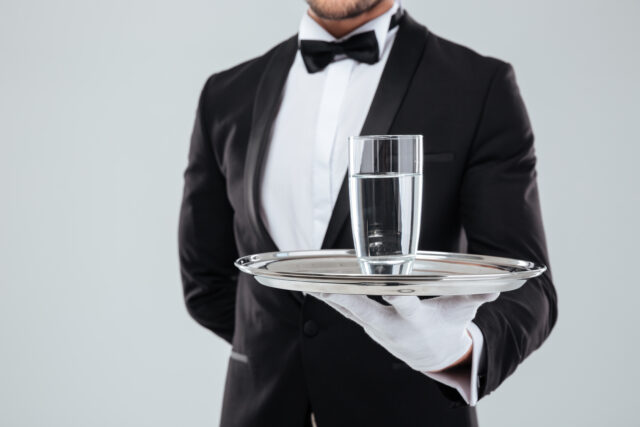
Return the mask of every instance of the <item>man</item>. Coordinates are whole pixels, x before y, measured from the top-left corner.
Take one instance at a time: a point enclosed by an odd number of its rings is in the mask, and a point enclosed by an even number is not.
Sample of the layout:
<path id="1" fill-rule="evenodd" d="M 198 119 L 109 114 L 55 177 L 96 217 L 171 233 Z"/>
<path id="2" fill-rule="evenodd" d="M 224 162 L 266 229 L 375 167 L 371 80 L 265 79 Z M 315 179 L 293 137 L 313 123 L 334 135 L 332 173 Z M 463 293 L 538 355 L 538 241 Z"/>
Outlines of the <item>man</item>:
<path id="1" fill-rule="evenodd" d="M 549 334 L 557 317 L 556 295 L 549 272 L 508 294 L 471 297 L 444 297 L 422 300 L 415 297 L 393 297 L 384 302 L 363 296 L 311 295 L 267 288 L 235 270 L 233 262 L 238 256 L 269 251 L 353 247 L 346 184 L 346 137 L 358 134 L 424 134 L 424 204 L 419 248 L 520 258 L 548 264 L 537 189 L 532 131 L 510 66 L 440 38 L 415 21 L 393 0 L 308 0 L 309 10 L 302 20 L 299 33 L 257 58 L 212 76 L 202 91 L 190 150 L 180 222 L 180 259 L 187 309 L 198 322 L 232 344 L 221 421 L 222 426 L 307 426 L 313 417 L 319 426 L 472 426 L 477 424 L 474 406 L 478 399 L 496 389 Z"/>

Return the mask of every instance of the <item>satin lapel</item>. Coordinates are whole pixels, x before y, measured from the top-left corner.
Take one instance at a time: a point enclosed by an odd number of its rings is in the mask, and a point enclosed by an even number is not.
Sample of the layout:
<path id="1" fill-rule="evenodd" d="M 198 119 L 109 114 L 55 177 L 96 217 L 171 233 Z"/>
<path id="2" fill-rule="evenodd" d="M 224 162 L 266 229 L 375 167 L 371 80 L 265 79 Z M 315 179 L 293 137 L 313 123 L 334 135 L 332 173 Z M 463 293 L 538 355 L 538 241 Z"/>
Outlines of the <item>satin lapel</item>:
<path id="1" fill-rule="evenodd" d="M 297 36 L 294 36 L 276 48 L 265 68 L 258 87 L 253 109 L 251 128 L 245 162 L 244 178 L 247 213 L 250 224 L 256 237 L 256 248 L 261 251 L 274 251 L 278 249 L 268 232 L 259 215 L 260 197 L 260 182 L 265 155 L 269 144 L 272 126 L 278 111 L 285 82 L 297 51 Z"/>
<path id="2" fill-rule="evenodd" d="M 397 112 L 406 94 L 423 53 L 427 37 L 427 31 L 425 27 L 417 23 L 405 12 L 399 25 L 398 32 L 375 94 L 360 135 L 388 134 Z M 322 248 L 332 248 L 336 241 L 342 228 L 349 215 L 349 205 L 348 182 L 346 177 L 342 184 L 323 242 Z"/>

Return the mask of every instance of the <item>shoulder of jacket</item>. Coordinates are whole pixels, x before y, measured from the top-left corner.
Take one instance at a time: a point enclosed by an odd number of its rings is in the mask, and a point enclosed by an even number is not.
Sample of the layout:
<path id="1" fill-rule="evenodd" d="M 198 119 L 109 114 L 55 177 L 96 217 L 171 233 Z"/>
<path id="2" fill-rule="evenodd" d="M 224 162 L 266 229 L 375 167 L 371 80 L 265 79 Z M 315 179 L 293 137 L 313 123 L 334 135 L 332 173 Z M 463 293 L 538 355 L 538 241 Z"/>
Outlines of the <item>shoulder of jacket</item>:
<path id="1" fill-rule="evenodd" d="M 498 74 L 509 72 L 512 68 L 509 63 L 495 57 L 483 55 L 468 47 L 442 37 L 430 31 L 429 32 L 425 55 L 429 55 L 437 60 L 431 62 L 437 64 L 452 77 L 479 82 L 491 80 Z"/>

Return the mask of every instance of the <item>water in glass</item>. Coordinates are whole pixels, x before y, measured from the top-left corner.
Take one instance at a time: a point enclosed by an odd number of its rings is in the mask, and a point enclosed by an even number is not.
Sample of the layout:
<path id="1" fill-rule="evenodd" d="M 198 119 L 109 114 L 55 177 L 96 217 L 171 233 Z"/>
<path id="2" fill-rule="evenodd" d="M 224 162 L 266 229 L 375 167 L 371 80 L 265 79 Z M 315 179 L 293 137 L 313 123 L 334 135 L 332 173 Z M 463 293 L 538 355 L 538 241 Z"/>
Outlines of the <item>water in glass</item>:
<path id="1" fill-rule="evenodd" d="M 354 174 L 349 177 L 350 193 L 350 206 L 356 253 L 360 260 L 364 272 L 368 274 L 410 274 L 417 247 L 420 223 L 422 190 L 422 173 L 403 173 L 391 172 L 380 174 Z"/>

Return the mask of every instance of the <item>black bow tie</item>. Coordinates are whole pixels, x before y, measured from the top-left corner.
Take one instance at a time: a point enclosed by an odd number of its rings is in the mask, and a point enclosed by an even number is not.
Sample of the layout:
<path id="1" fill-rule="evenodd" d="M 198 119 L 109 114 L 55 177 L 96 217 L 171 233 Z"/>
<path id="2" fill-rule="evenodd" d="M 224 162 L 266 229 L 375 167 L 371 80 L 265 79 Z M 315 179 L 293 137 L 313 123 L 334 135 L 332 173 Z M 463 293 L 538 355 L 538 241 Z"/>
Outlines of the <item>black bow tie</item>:
<path id="1" fill-rule="evenodd" d="M 322 70 L 333 61 L 336 55 L 343 54 L 357 61 L 369 64 L 375 64 L 379 59 L 379 48 L 377 39 L 374 31 L 370 31 L 358 34 L 340 42 L 329 42 L 317 40 L 300 40 L 300 49 L 303 61 L 309 73 L 315 73 Z M 401 16 L 401 10 L 392 17 L 389 29 L 395 27 L 398 23 Z"/>

